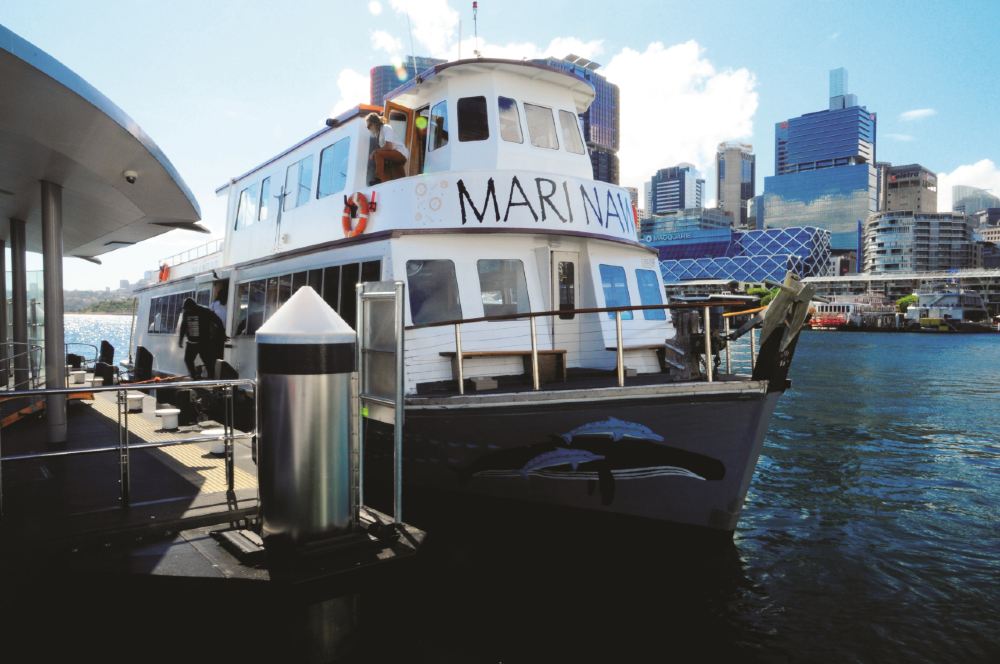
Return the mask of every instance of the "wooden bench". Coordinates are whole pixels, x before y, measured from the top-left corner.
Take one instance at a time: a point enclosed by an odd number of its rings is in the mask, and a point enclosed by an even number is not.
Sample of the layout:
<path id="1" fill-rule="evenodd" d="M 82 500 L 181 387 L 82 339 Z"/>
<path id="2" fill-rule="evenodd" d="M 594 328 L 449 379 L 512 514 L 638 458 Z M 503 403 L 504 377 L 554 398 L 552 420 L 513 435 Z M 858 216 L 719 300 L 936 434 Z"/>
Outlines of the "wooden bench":
<path id="1" fill-rule="evenodd" d="M 658 344 L 628 345 L 622 347 L 623 352 L 633 351 L 650 350 L 655 351 L 662 371 L 666 372 L 671 368 L 679 370 L 684 370 L 684 365 L 673 361 L 667 357 L 667 351 L 668 349 L 678 354 L 683 354 L 683 350 L 670 343 L 663 342 Z M 604 348 L 608 351 L 616 352 L 617 348 L 614 346 Z"/>
<path id="2" fill-rule="evenodd" d="M 539 360 L 539 382 L 566 381 L 567 375 L 566 350 L 543 350 L 539 349 L 537 353 Z M 516 357 L 522 358 L 525 376 L 531 377 L 532 373 L 531 359 L 532 355 L 531 350 L 499 350 L 495 351 L 462 351 L 462 361 L 472 358 L 493 358 Z M 451 358 L 453 378 L 457 379 L 459 373 L 457 352 L 453 351 L 439 352 L 442 357 Z"/>

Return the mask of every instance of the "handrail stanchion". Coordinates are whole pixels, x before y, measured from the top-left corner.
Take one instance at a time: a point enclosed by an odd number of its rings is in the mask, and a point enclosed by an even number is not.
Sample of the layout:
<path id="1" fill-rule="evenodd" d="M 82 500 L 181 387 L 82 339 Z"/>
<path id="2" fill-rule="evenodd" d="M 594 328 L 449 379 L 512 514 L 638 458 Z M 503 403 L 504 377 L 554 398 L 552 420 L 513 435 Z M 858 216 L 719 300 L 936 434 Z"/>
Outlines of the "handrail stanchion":
<path id="1" fill-rule="evenodd" d="M 730 328 L 729 317 L 724 318 L 724 332 L 726 339 L 725 353 L 726 365 L 726 373 L 732 375 L 732 363 L 730 343 L 729 342 L 728 337 L 730 333 Z"/>
<path id="2" fill-rule="evenodd" d="M 405 335 L 404 284 L 401 280 L 394 284 L 395 296 L 394 306 L 395 314 L 395 332 L 396 336 L 395 373 L 394 470 L 394 517 L 397 525 L 402 523 L 403 441 L 403 430 L 405 419 Z"/>
<path id="3" fill-rule="evenodd" d="M 123 422 L 124 426 L 120 428 L 119 434 L 120 438 L 119 453 L 120 477 L 120 482 L 121 486 L 120 491 L 121 502 L 123 507 L 129 506 L 130 500 L 130 482 L 129 453 L 128 446 L 129 440 L 128 417 L 128 408 L 126 392 L 122 391 L 118 393 L 119 402 L 124 414 Z"/>
<path id="4" fill-rule="evenodd" d="M 617 380 L 619 387 L 624 387 L 624 363 L 623 346 L 622 323 L 622 311 L 615 311 L 616 339 Z"/>
<path id="5" fill-rule="evenodd" d="M 532 380 L 533 390 L 538 391 L 540 387 L 538 352 L 537 335 L 536 318 L 533 316 L 529 317 L 530 329 L 531 352 Z"/>
<path id="6" fill-rule="evenodd" d="M 751 373 L 753 372 L 755 365 L 755 357 L 756 353 L 755 346 L 755 336 L 756 328 L 751 328 L 749 336 L 749 340 L 750 358 L 749 358 Z"/>
<path id="7" fill-rule="evenodd" d="M 457 376 L 458 384 L 458 391 L 460 395 L 464 395 L 464 370 L 463 355 L 461 335 L 461 323 L 455 323 L 454 328 L 456 351 L 456 358 L 458 374 Z"/>
<path id="8" fill-rule="evenodd" d="M 227 496 L 231 498 L 235 498 L 235 475 L 234 426 L 234 409 L 233 402 L 234 390 L 233 386 L 227 386 L 223 388 L 224 392 L 224 411 L 225 415 L 224 428 L 225 466 L 227 486 Z"/>
<path id="9" fill-rule="evenodd" d="M 703 323 L 706 370 L 707 382 L 713 382 L 713 371 L 710 322 L 710 307 L 706 305 L 703 309 Z"/>

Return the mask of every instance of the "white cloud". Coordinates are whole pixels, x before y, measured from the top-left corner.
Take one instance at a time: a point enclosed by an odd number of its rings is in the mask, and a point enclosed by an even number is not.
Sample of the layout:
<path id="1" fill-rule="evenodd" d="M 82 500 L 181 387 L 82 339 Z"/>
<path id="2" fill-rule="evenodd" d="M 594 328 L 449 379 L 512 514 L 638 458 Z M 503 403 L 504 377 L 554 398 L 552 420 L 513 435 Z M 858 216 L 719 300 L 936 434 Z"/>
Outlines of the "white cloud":
<path id="1" fill-rule="evenodd" d="M 384 51 L 392 56 L 398 55 L 402 50 L 403 46 L 401 41 L 387 32 L 382 30 L 376 30 L 371 33 L 371 39 L 372 45 L 376 48 Z"/>
<path id="2" fill-rule="evenodd" d="M 540 46 L 532 42 L 510 42 L 503 44 L 494 44 L 480 38 L 478 42 L 478 50 L 483 57 L 512 59 L 516 60 L 542 58 L 552 56 L 561 58 L 571 53 L 587 59 L 596 58 L 603 51 L 603 40 L 584 41 L 580 39 L 571 37 L 558 37 L 553 39 L 545 46 Z M 462 40 L 460 50 L 463 58 L 472 58 L 476 49 L 476 40 L 472 37 L 467 37 Z M 451 57 L 458 57 L 458 46 L 451 48 Z M 447 53 L 440 57 L 448 57 Z"/>
<path id="3" fill-rule="evenodd" d="M 350 69 L 342 69 L 337 78 L 337 85 L 340 97 L 330 110 L 330 117 L 334 117 L 348 110 L 361 103 L 368 103 L 370 95 L 370 76 Z"/>
<path id="4" fill-rule="evenodd" d="M 382 12 L 382 4 L 376 0 L 372 0 L 368 5 L 369 12 L 374 16 L 379 16 Z"/>
<path id="5" fill-rule="evenodd" d="M 914 140 L 914 136 L 909 134 L 897 133 L 888 133 L 884 136 L 892 140 L 903 142 L 910 142 Z"/>
<path id="6" fill-rule="evenodd" d="M 414 41 L 420 48 L 421 54 L 429 54 L 433 57 L 454 57 L 449 46 L 454 42 L 459 22 L 459 13 L 450 7 L 447 0 L 391 0 L 391 6 L 398 13 L 408 17 Z"/>
<path id="7" fill-rule="evenodd" d="M 991 159 L 983 159 L 973 164 L 961 165 L 949 173 L 938 173 L 938 211 L 950 211 L 952 204 L 952 185 L 966 185 L 989 190 L 993 195 L 1000 195 L 1000 169 Z"/>
<path id="8" fill-rule="evenodd" d="M 722 140 L 749 139 L 752 135 L 753 117 L 758 105 L 755 76 L 745 68 L 717 71 L 696 41 L 666 47 L 660 42 L 651 43 L 643 53 L 627 48 L 614 56 L 601 72 L 620 87 L 621 126 L 620 179 L 623 185 L 640 186 L 658 169 L 685 161 L 693 163 L 704 174 L 713 163 L 716 147 Z"/>
<path id="9" fill-rule="evenodd" d="M 900 114 L 900 120 L 907 122 L 911 122 L 933 116 L 937 114 L 936 110 L 932 108 L 919 108 L 906 111 Z"/>

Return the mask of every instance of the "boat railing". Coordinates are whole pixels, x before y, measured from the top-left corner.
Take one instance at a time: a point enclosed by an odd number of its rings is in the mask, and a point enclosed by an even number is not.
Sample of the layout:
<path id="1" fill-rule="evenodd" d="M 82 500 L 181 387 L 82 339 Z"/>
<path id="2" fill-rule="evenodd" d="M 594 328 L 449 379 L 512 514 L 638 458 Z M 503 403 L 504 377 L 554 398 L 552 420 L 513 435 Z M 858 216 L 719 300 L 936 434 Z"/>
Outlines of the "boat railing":
<path id="1" fill-rule="evenodd" d="M 41 369 L 41 360 L 44 349 L 43 345 L 30 342 L 7 341 L 0 345 L 0 392 L 6 392 L 15 389 L 34 389 L 40 387 L 44 379 Z"/>
<path id="2" fill-rule="evenodd" d="M 65 348 L 65 352 L 68 356 L 71 352 L 71 348 L 74 353 L 82 358 L 82 367 L 93 367 L 97 363 L 99 356 L 99 350 L 96 345 L 82 342 L 69 342 L 64 344 Z M 83 351 L 81 350 L 86 349 L 93 352 L 85 355 L 81 352 L 74 352 L 78 350 Z"/>
<path id="3" fill-rule="evenodd" d="M 165 264 L 171 267 L 213 254 L 221 251 L 223 239 L 215 239 L 187 250 L 178 253 L 161 260 L 160 265 Z"/>
<path id="4" fill-rule="evenodd" d="M 541 390 L 540 360 L 546 358 L 565 374 L 567 350 L 561 346 L 572 346 L 582 366 L 588 365 L 614 367 L 615 386 L 624 387 L 632 372 L 626 365 L 626 354 L 638 351 L 657 351 L 659 366 L 646 372 L 663 371 L 670 367 L 683 371 L 683 356 L 694 354 L 700 358 L 696 374 L 708 382 L 716 381 L 724 360 L 726 373 L 732 375 L 753 374 L 760 318 L 748 329 L 737 330 L 730 321 L 738 320 L 741 324 L 767 307 L 747 310 L 748 302 L 744 300 L 713 299 L 690 302 L 610 307 L 579 308 L 493 315 L 410 325 L 405 328 L 408 333 L 439 327 L 442 333 L 406 342 L 413 356 L 435 361 L 433 350 L 451 358 L 459 394 L 465 394 L 466 360 L 472 357 L 496 360 L 521 357 L 524 361 L 524 374 L 530 374 L 533 391 Z M 690 346 L 686 348 L 663 336 L 663 327 L 654 323 L 670 318 L 669 312 L 693 312 L 698 324 L 689 336 Z M 642 315 L 649 323 L 630 329 L 623 328 L 623 322 L 638 317 L 640 312 L 658 312 L 655 316 Z M 605 321 L 613 321 L 615 342 L 612 347 L 605 344 Z M 560 330 L 559 320 L 573 319 L 580 316 L 578 330 Z M 530 349 L 519 348 L 517 340 L 524 338 L 526 322 Z M 472 327 L 478 334 L 463 343 L 463 332 Z M 712 320 L 720 312 L 725 312 L 721 324 Z M 547 344 L 540 341 L 540 326 L 542 336 L 548 336 Z"/>
<path id="5" fill-rule="evenodd" d="M 255 395 L 256 381 L 249 379 L 184 381 L 152 383 L 128 383 L 104 386 L 82 385 L 70 388 L 27 389 L 11 391 L 4 395 L 4 400 L 23 399 L 36 401 L 58 395 L 78 395 L 82 392 L 91 393 L 114 393 L 116 397 L 118 440 L 86 447 L 14 454 L 3 454 L 2 428 L 0 431 L 0 518 L 3 518 L 3 464 L 97 455 L 116 455 L 118 463 L 119 502 L 121 508 L 128 508 L 131 503 L 131 456 L 133 452 L 200 443 L 220 442 L 224 443 L 225 480 L 228 503 L 235 501 L 235 441 L 254 439 L 255 431 L 244 432 L 236 430 L 234 397 L 236 390 L 249 390 Z M 164 388 L 177 389 L 193 388 L 221 393 L 223 402 L 223 420 L 220 433 L 213 434 L 176 431 L 169 439 L 132 441 L 133 433 L 130 429 L 128 394 Z M 170 433 L 160 430 L 161 434 Z"/>

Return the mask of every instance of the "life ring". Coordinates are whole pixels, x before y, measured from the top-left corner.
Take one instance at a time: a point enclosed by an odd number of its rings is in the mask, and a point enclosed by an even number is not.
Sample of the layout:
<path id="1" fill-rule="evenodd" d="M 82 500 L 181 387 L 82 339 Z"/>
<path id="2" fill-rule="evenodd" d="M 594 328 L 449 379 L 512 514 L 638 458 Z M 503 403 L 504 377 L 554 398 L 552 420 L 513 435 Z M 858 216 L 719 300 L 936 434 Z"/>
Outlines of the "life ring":
<path id="1" fill-rule="evenodd" d="M 170 273 L 169 266 L 165 263 L 160 267 L 159 274 L 159 281 L 162 282 L 169 280 L 169 271 Z"/>
<path id="2" fill-rule="evenodd" d="M 356 237 L 364 232 L 367 224 L 370 207 L 368 200 L 362 192 L 356 192 L 349 198 L 345 197 L 345 205 L 342 217 L 342 225 L 345 237 Z M 352 227 L 352 217 L 355 212 L 358 212 L 357 219 L 357 225 Z"/>

